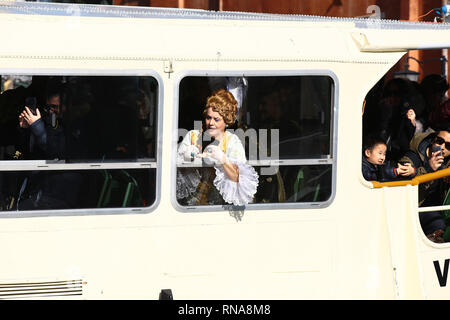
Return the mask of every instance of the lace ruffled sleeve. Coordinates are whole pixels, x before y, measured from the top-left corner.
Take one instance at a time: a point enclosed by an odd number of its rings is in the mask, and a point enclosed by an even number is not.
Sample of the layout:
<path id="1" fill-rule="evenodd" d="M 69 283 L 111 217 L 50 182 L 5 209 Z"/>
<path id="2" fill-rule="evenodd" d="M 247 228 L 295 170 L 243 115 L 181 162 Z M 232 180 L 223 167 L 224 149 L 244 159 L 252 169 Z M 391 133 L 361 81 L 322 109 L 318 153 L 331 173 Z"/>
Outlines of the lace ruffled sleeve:
<path id="1" fill-rule="evenodd" d="M 227 176 L 222 166 L 216 166 L 216 176 L 214 180 L 214 185 L 221 195 L 225 202 L 239 206 L 245 205 L 253 201 L 254 194 L 256 193 L 258 185 L 258 175 L 252 166 L 245 163 L 237 162 L 232 162 L 238 166 L 239 172 L 239 181 L 237 182 L 230 180 Z"/>
<path id="2" fill-rule="evenodd" d="M 181 199 L 189 197 L 195 194 L 197 187 L 201 180 L 201 177 L 197 169 L 190 168 L 182 168 L 177 170 L 176 183 L 176 195 L 177 199 Z"/>
<path id="3" fill-rule="evenodd" d="M 216 176 L 213 183 L 221 195 L 225 202 L 239 206 L 245 205 L 253 201 L 253 198 L 257 190 L 259 178 L 257 173 L 254 168 L 247 163 L 245 156 L 245 151 L 238 137 L 233 135 L 228 144 L 226 152 L 229 161 L 238 166 L 239 174 L 238 182 L 230 180 L 226 174 L 222 166 L 215 166 Z"/>

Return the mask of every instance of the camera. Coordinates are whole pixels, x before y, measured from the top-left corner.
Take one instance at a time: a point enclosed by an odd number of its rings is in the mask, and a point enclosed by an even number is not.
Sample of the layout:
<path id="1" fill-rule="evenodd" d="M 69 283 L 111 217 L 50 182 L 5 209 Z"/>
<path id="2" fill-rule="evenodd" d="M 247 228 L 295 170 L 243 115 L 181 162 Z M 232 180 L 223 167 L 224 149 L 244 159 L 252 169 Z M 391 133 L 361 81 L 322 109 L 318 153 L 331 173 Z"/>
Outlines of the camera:
<path id="1" fill-rule="evenodd" d="M 433 146 L 432 149 L 432 153 L 439 152 L 441 152 L 437 155 L 439 156 L 442 156 L 442 150 L 441 146 Z"/>
<path id="2" fill-rule="evenodd" d="M 27 97 L 25 100 L 25 107 L 26 105 L 35 116 L 36 114 L 37 101 L 36 97 Z"/>

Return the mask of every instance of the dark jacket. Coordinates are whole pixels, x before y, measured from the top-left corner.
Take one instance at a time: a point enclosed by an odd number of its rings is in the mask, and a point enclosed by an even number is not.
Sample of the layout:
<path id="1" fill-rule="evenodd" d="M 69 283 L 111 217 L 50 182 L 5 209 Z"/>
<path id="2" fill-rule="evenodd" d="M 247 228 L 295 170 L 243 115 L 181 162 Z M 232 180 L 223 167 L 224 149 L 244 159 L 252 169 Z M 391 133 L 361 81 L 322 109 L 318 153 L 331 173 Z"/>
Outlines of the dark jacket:
<path id="1" fill-rule="evenodd" d="M 417 175 L 421 175 L 434 172 L 434 171 L 429 164 L 428 149 L 432 144 L 438 132 L 424 132 L 414 136 L 410 143 L 410 149 L 400 161 L 411 163 L 415 168 Z M 419 206 L 438 205 L 442 205 L 444 197 L 444 190 L 447 186 L 443 183 L 442 179 L 421 183 L 419 186 Z M 450 157 L 447 157 L 441 166 L 438 170 L 450 167 Z"/>
<path id="2" fill-rule="evenodd" d="M 34 122 L 30 127 L 31 134 L 30 137 L 30 150 L 33 154 L 36 159 L 43 159 L 47 160 L 64 159 L 66 158 L 65 151 L 65 135 L 64 128 L 59 124 L 55 129 L 45 124 L 42 118 Z"/>
<path id="3" fill-rule="evenodd" d="M 364 178 L 368 181 L 378 181 L 382 182 L 389 181 L 398 180 L 398 178 L 396 170 L 396 166 L 389 162 L 382 165 L 375 166 L 375 165 L 371 163 L 363 156 L 362 161 L 362 173 Z"/>
<path id="4" fill-rule="evenodd" d="M 28 177 L 27 194 L 30 199 L 33 199 L 35 209 L 52 209 L 75 208 L 79 200 L 78 198 L 82 179 L 80 171 L 70 170 L 55 171 L 51 170 L 44 170 L 42 171 L 32 171 Z M 45 123 L 41 118 L 34 122 L 29 129 L 29 146 L 30 158 L 38 160 L 61 160 L 65 159 L 66 154 L 65 133 L 62 124 L 54 128 Z"/>
<path id="5" fill-rule="evenodd" d="M 416 109 L 412 107 L 398 106 L 390 104 L 385 98 L 380 103 L 378 111 L 378 121 L 375 128 L 374 134 L 382 138 L 387 143 L 387 159 L 392 160 L 398 160 L 409 148 L 409 141 L 413 138 L 416 128 L 412 125 L 411 121 L 407 119 L 406 112 L 409 108 Z"/>

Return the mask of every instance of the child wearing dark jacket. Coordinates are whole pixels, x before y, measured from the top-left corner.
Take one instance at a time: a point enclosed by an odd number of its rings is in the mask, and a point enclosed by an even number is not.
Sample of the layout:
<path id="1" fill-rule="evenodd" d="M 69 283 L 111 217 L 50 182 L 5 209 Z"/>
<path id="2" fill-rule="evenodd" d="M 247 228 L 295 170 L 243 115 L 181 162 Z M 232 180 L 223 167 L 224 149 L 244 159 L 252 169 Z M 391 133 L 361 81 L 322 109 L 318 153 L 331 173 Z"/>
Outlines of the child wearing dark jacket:
<path id="1" fill-rule="evenodd" d="M 366 139 L 363 149 L 362 168 L 362 173 L 365 179 L 369 181 L 389 181 L 412 178 L 416 173 L 415 169 L 411 164 L 407 163 L 404 164 L 398 163 L 396 167 L 393 163 L 385 163 L 387 146 L 383 140 L 374 137 L 370 137 Z"/>

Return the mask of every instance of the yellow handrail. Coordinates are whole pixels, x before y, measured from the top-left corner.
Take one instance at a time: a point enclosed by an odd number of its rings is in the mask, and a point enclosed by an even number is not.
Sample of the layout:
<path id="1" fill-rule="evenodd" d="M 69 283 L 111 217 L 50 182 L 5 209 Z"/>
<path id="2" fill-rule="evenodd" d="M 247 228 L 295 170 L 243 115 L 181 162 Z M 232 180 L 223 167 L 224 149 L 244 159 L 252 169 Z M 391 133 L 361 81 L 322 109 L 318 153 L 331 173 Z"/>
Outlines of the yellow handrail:
<path id="1" fill-rule="evenodd" d="M 411 185 L 416 185 L 430 181 L 442 178 L 448 176 L 450 176 L 450 168 L 446 168 L 446 169 L 439 170 L 435 172 L 421 175 L 417 176 L 414 178 L 410 180 L 393 181 L 387 182 L 369 181 L 372 183 L 373 187 L 374 188 L 391 187 Z"/>

